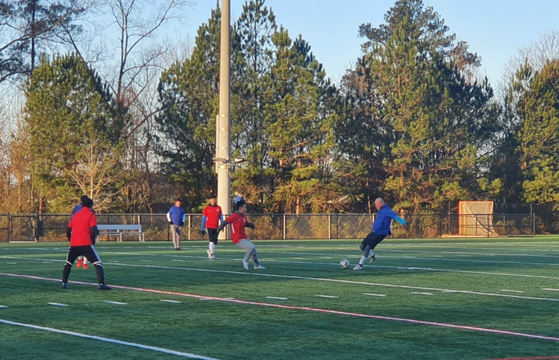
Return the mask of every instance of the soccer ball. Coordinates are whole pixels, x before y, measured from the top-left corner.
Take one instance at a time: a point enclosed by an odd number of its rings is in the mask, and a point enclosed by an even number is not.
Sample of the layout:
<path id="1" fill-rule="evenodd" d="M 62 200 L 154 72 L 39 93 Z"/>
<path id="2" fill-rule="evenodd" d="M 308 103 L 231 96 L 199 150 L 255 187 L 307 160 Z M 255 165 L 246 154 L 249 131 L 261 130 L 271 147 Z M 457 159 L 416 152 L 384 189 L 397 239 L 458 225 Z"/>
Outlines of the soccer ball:
<path id="1" fill-rule="evenodd" d="M 340 266 L 342 269 L 346 269 L 349 268 L 350 264 L 349 260 L 345 259 L 344 259 L 340 261 Z"/>

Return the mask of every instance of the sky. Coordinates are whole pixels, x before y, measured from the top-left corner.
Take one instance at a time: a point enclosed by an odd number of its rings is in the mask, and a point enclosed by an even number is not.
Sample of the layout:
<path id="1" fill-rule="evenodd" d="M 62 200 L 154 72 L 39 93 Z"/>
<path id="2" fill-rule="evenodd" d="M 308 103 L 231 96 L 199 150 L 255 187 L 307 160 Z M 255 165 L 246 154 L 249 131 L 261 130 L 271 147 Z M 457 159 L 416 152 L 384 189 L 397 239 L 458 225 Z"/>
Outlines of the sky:
<path id="1" fill-rule="evenodd" d="M 433 7 L 449 28 L 449 32 L 456 34 L 456 40 L 468 42 L 470 52 L 477 53 L 482 59 L 481 74 L 487 76 L 491 84 L 496 86 L 511 58 L 518 54 L 519 49 L 537 41 L 548 32 L 559 30 L 559 0 L 423 0 L 424 5 Z M 371 23 L 374 28 L 385 22 L 384 16 L 397 0 L 266 0 L 265 5 L 273 10 L 278 26 L 283 25 L 289 32 L 292 39 L 300 34 L 309 44 L 317 60 L 323 64 L 328 77 L 337 84 L 345 72 L 361 55 L 361 45 L 365 40 L 358 37 L 358 27 L 364 23 Z M 186 33 L 193 41 L 199 26 L 207 21 L 216 5 L 216 0 L 196 0 L 195 4 L 186 9 Z M 231 24 L 240 16 L 245 0 L 231 0 Z"/>

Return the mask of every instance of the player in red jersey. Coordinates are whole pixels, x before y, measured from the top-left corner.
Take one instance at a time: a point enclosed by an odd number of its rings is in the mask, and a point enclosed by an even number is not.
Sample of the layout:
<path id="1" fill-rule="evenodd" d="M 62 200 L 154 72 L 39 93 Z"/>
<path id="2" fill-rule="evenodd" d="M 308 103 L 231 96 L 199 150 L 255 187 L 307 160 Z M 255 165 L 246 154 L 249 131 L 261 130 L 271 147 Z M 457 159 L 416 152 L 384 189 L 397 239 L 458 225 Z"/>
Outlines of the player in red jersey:
<path id="1" fill-rule="evenodd" d="M 247 222 L 246 217 L 247 206 L 245 201 L 239 197 L 235 197 L 236 206 L 238 210 L 221 223 L 217 230 L 218 233 L 223 230 L 227 225 L 231 224 L 231 235 L 233 244 L 241 248 L 246 251 L 246 253 L 243 259 L 243 266 L 247 271 L 249 268 L 249 261 L 252 257 L 254 264 L 254 269 L 259 270 L 267 270 L 264 266 L 260 265 L 255 245 L 249 240 L 245 232 L 245 226 L 253 229 L 255 228 L 254 224 Z"/>
<path id="2" fill-rule="evenodd" d="M 204 208 L 203 213 L 201 228 L 201 233 L 204 237 L 207 231 L 209 239 L 209 248 L 207 251 L 208 257 L 211 259 L 215 259 L 215 249 L 218 242 L 218 233 L 217 229 L 219 225 L 223 222 L 223 216 L 221 207 L 216 204 L 216 199 L 215 195 L 210 195 L 210 204 Z"/>
<path id="3" fill-rule="evenodd" d="M 98 286 L 99 290 L 110 290 L 112 289 L 104 284 L 104 272 L 102 263 L 94 247 L 96 237 L 98 233 L 96 216 L 92 209 L 93 202 L 88 196 L 82 196 L 81 201 L 83 208 L 78 212 L 74 214 L 68 226 L 67 232 L 67 236 L 70 241 L 70 247 L 64 267 L 62 283 L 61 288 L 66 289 L 72 266 L 76 258 L 81 255 L 84 256 L 91 261 L 95 268 L 98 280 Z"/>

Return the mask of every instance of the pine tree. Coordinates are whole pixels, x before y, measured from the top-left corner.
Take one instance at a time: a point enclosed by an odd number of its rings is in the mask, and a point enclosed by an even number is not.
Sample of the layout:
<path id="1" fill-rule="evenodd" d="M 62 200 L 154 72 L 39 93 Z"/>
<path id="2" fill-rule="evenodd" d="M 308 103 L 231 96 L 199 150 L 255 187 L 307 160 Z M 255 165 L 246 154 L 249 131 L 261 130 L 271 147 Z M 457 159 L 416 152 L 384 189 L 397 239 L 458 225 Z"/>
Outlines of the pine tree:
<path id="1" fill-rule="evenodd" d="M 72 55 L 56 56 L 51 63 L 45 57 L 28 81 L 26 89 L 27 102 L 25 109 L 26 128 L 24 130 L 33 177 L 36 187 L 40 205 L 38 211 L 65 212 L 81 195 L 86 194 L 95 199 L 97 210 L 103 210 L 118 192 L 118 182 L 121 178 L 119 162 L 119 140 L 120 127 L 114 122 L 115 118 L 110 94 L 107 87 L 95 72 L 88 67 L 82 59 Z"/>
<path id="2" fill-rule="evenodd" d="M 334 139 L 332 129 L 335 117 L 328 105 L 324 102 L 330 86 L 326 80 L 324 71 L 310 51 L 310 46 L 299 36 L 293 43 L 286 29 L 281 28 L 272 38 L 277 48 L 275 63 L 272 69 L 271 80 L 274 86 L 269 89 L 266 94 L 272 101 L 268 110 L 269 118 L 270 155 L 273 160 L 276 181 L 275 198 L 275 210 L 298 213 L 316 210 L 324 210 L 324 205 L 330 197 L 320 199 L 320 194 L 331 192 L 329 177 L 331 151 L 334 145 Z"/>
<path id="3" fill-rule="evenodd" d="M 516 114 L 520 121 L 516 136 L 521 170 L 523 177 L 524 200 L 528 202 L 545 203 L 555 202 L 555 210 L 559 210 L 559 164 L 559 140 L 557 136 L 559 132 L 559 60 L 552 60 L 539 72 L 533 72 L 528 64 L 517 72 L 517 79 L 514 88 L 521 91 L 517 93 L 516 102 Z"/>
<path id="4" fill-rule="evenodd" d="M 157 153 L 163 157 L 162 171 L 173 183 L 180 184 L 191 202 L 195 204 L 201 204 L 217 183 L 213 159 L 215 152 L 215 119 L 218 112 L 219 98 L 219 48 L 221 11 L 216 7 L 207 23 L 200 25 L 191 57 L 181 63 L 176 63 L 163 73 L 160 81 L 159 92 L 163 110 L 156 120 L 159 126 L 159 133 L 153 135 L 158 139 Z"/>
<path id="5" fill-rule="evenodd" d="M 367 133 L 356 135 L 357 139 L 346 142 L 345 150 L 353 154 L 365 150 L 360 168 L 379 172 L 368 176 L 379 185 L 375 194 L 369 194 L 370 198 L 383 195 L 403 208 L 418 210 L 425 207 L 438 208 L 447 201 L 472 197 L 478 189 L 476 178 L 483 160 L 480 156 L 498 128 L 495 120 L 496 109 L 491 104 L 493 93 L 486 79 L 479 83 L 470 79 L 467 67 L 480 62 L 476 56 L 467 52 L 464 42 L 454 46 L 454 35 L 449 35 L 443 20 L 430 7 L 424 8 L 421 0 L 400 0 L 385 16 L 386 23 L 375 29 L 369 24 L 360 26 L 360 33 L 368 39 L 363 48 L 366 52 L 354 73 L 346 77 L 347 111 L 354 115 L 355 122 L 345 123 L 345 134 L 357 133 L 359 126 Z"/>

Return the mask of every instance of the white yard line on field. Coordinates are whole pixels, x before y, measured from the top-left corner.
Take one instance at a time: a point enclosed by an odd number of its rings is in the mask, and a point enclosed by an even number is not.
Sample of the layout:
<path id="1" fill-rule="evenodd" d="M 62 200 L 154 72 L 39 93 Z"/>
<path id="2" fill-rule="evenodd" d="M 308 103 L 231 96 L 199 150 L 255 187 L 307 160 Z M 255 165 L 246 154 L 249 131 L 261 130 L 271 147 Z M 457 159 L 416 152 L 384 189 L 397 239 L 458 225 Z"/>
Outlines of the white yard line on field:
<path id="1" fill-rule="evenodd" d="M 213 360 L 218 360 L 213 358 L 168 349 L 152 346 L 129 342 L 97 336 L 89 335 L 86 334 L 46 327 L 23 323 L 16 322 L 0 319 L 0 323 L 4 324 L 23 327 L 60 334 L 100 341 L 148 350 L 173 355 L 194 359 Z"/>
<path id="2" fill-rule="evenodd" d="M 110 264 L 114 266 L 133 267 L 142 267 L 156 269 L 167 269 L 183 271 L 191 271 L 249 276 L 258 276 L 278 278 L 333 282 L 340 283 L 365 285 L 418 290 L 427 291 L 436 291 L 484 296 L 511 298 L 517 299 L 559 302 L 558 298 L 550 298 L 532 297 L 508 294 L 496 293 L 490 293 L 475 291 L 425 287 L 411 286 L 348 280 L 325 278 L 284 275 L 278 275 L 266 273 L 206 269 L 182 267 L 165 266 L 130 264 L 106 262 L 105 264 Z M 406 267 L 380 266 L 375 265 L 374 267 L 390 269 L 396 269 L 443 272 L 476 274 L 496 276 L 503 276 L 559 280 L 559 277 L 538 276 L 519 274 L 497 273 L 477 271 L 469 271 L 434 268 L 424 268 L 416 267 L 412 268 Z M 0 256 L 0 258 L 15 258 L 10 256 Z M 22 260 L 34 260 L 25 258 L 16 258 Z M 61 260 L 53 260 L 47 259 L 47 260 L 59 262 Z"/>
<path id="3" fill-rule="evenodd" d="M 203 299 L 246 305 L 251 305 L 289 310 L 304 311 L 371 319 L 401 322 L 420 325 L 424 325 L 456 329 L 522 337 L 526 338 L 559 342 L 559 337 L 555 337 L 502 330 L 463 325 L 428 321 L 386 316 L 350 312 L 308 307 L 295 306 L 242 300 L 177 292 L 160 290 L 147 288 L 141 288 L 116 285 L 112 285 L 114 289 L 119 289 L 159 294 L 171 295 L 202 300 Z M 60 279 L 47 278 L 34 276 L 13 274 L 0 273 L 0 276 L 7 276 L 39 280 L 58 282 Z M 144 345 L 121 342 L 113 339 L 113 342 L 131 346 L 141 347 Z M 105 341 L 111 341 L 111 339 L 102 338 L 79 334 L 77 336 L 92 338 Z M 0 319 L 0 322 L 23 326 L 34 327 L 34 325 L 14 323 Z M 48 329 L 55 332 L 67 333 L 64 331 L 48 328 L 42 328 L 41 330 Z M 97 286 L 97 284 L 77 282 L 75 283 Z M 78 334 L 74 332 L 72 335 Z M 150 347 L 152 350 L 156 348 Z"/>
<path id="4" fill-rule="evenodd" d="M 411 294 L 422 295 L 427 295 L 431 296 L 435 294 L 431 293 L 425 292 L 410 292 Z"/>
<path id="5" fill-rule="evenodd" d="M 115 305 L 127 305 L 127 303 L 114 301 L 104 301 L 107 303 Z"/>

